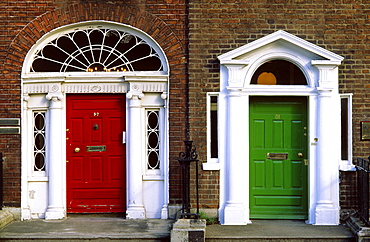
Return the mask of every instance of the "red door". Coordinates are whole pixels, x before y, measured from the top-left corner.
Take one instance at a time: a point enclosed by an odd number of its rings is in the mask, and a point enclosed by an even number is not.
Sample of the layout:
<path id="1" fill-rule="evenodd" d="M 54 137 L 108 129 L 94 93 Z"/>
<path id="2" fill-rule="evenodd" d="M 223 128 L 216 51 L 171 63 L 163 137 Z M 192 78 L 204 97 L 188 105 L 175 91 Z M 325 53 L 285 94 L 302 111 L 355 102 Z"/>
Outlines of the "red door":
<path id="1" fill-rule="evenodd" d="M 71 94 L 67 96 L 67 207 L 69 213 L 93 213 L 124 212 L 126 208 L 125 179 L 125 144 L 123 144 L 123 131 L 125 131 L 125 96 L 113 94 L 87 94 L 79 95 Z"/>

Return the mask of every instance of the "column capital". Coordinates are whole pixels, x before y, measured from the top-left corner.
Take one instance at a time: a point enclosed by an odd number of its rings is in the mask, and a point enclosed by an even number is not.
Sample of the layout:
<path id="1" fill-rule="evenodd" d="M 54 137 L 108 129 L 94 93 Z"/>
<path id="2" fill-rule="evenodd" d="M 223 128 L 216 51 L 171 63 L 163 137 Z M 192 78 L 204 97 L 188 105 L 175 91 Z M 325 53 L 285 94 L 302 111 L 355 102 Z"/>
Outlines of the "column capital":
<path id="1" fill-rule="evenodd" d="M 62 104 L 61 102 L 63 98 L 63 94 L 59 92 L 54 92 L 56 93 L 49 93 L 46 95 L 46 99 L 50 101 L 50 104 L 49 108 L 62 108 Z"/>
<path id="2" fill-rule="evenodd" d="M 144 96 L 144 94 L 140 92 L 131 91 L 127 93 L 126 96 L 128 99 L 133 100 L 139 100 L 143 98 Z"/>
<path id="3" fill-rule="evenodd" d="M 316 67 L 318 69 L 319 73 L 318 81 L 318 85 L 317 89 L 320 90 L 326 89 L 330 90 L 337 89 L 338 83 L 338 67 L 341 63 L 340 61 L 320 60 L 311 60 L 311 65 Z"/>
<path id="4" fill-rule="evenodd" d="M 30 98 L 30 97 L 28 93 L 24 94 L 23 95 L 23 100 L 24 102 L 28 102 Z"/>
<path id="5" fill-rule="evenodd" d="M 249 64 L 249 61 L 243 60 L 222 60 L 221 59 L 220 64 L 224 66 L 228 69 L 228 85 L 232 87 L 240 87 L 244 85 L 245 76 L 246 72 L 247 71 L 245 67 Z"/>

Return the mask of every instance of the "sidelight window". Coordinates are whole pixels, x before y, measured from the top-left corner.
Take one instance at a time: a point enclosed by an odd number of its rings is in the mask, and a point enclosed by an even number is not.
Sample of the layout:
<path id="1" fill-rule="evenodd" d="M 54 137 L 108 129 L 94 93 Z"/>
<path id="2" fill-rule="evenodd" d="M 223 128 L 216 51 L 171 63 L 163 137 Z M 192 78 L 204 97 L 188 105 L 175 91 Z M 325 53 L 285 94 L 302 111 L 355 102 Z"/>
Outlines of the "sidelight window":
<path id="1" fill-rule="evenodd" d="M 38 111 L 33 113 L 34 121 L 34 136 L 33 134 L 34 142 L 34 171 L 45 171 L 46 151 L 46 128 L 45 130 L 46 125 L 45 112 L 43 111 Z"/>
<path id="2" fill-rule="evenodd" d="M 203 170 L 219 170 L 219 165 L 218 161 L 219 155 L 218 143 L 219 139 L 218 127 L 219 107 L 218 108 L 219 98 L 219 93 L 209 92 L 211 93 L 207 93 L 207 162 L 203 164 Z"/>
<path id="3" fill-rule="evenodd" d="M 340 94 L 341 100 L 341 160 L 340 169 L 343 170 L 353 170 L 354 168 L 353 164 L 352 163 L 352 94 Z"/>
<path id="4" fill-rule="evenodd" d="M 160 140 L 159 119 L 159 110 L 147 110 L 147 169 L 150 170 L 155 170 L 160 169 Z"/>

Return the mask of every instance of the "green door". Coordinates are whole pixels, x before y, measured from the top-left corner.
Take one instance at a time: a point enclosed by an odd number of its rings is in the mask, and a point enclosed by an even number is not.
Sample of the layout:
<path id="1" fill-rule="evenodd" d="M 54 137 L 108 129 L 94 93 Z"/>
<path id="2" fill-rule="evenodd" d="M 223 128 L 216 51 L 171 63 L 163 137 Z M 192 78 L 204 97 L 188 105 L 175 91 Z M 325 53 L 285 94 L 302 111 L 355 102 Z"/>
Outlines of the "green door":
<path id="1" fill-rule="evenodd" d="M 307 171 L 307 98 L 303 97 L 250 97 L 250 104 L 250 213 L 250 218 L 267 219 L 307 219 L 308 212 Z"/>

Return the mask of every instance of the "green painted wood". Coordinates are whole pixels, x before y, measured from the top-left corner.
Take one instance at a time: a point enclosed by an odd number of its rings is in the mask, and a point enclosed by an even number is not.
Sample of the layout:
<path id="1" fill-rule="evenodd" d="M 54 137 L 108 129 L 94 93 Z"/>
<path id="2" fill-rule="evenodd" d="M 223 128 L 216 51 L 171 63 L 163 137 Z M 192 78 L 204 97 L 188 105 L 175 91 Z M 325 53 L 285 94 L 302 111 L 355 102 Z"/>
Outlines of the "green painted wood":
<path id="1" fill-rule="evenodd" d="M 308 213 L 307 166 L 304 159 L 308 159 L 307 148 L 307 99 L 304 97 L 250 97 L 250 155 L 249 159 L 250 165 L 250 214 L 251 218 L 269 219 L 307 219 Z M 288 159 L 269 159 L 267 153 L 288 153 Z M 297 153 L 302 153 L 304 157 L 299 157 Z"/>

